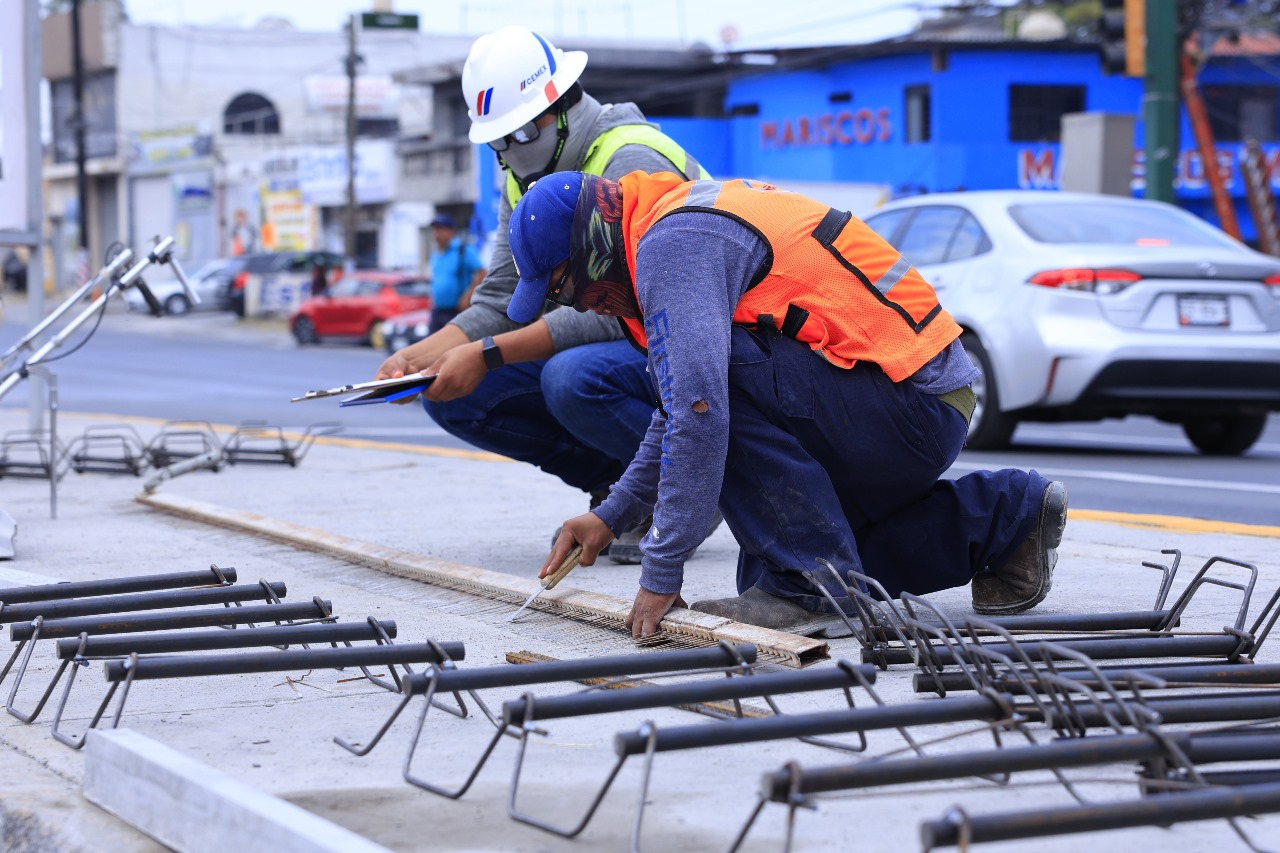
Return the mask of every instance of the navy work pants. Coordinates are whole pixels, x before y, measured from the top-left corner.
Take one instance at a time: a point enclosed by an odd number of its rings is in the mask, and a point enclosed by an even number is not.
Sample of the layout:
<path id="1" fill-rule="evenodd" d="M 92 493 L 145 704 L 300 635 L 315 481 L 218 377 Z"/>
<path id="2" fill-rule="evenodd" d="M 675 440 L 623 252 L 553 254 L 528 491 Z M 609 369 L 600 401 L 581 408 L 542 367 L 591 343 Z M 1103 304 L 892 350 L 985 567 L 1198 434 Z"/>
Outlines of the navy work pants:
<path id="1" fill-rule="evenodd" d="M 982 568 L 1003 563 L 1032 532 L 1048 481 L 1036 473 L 1013 469 L 974 472 L 954 480 L 939 480 L 961 451 L 968 430 L 961 414 L 936 396 L 920 393 L 908 382 L 892 383 L 878 366 L 863 361 L 849 371 L 828 364 L 802 343 L 734 326 L 729 377 L 730 433 L 720 510 L 740 545 L 738 591 L 755 586 L 819 612 L 827 602 L 802 574 L 810 570 L 835 597 L 842 592 L 816 560 L 823 557 L 842 572 L 851 568 L 877 579 L 893 597 L 904 591 L 921 594 L 966 584 Z"/>
<path id="2" fill-rule="evenodd" d="M 479 448 L 534 465 L 584 491 L 606 490 L 620 477 L 635 454 L 653 416 L 655 396 L 646 371 L 646 358 L 625 340 L 584 345 L 564 350 L 547 360 L 509 365 L 490 372 L 472 394 L 446 403 L 423 400 L 428 413 L 445 430 Z"/>

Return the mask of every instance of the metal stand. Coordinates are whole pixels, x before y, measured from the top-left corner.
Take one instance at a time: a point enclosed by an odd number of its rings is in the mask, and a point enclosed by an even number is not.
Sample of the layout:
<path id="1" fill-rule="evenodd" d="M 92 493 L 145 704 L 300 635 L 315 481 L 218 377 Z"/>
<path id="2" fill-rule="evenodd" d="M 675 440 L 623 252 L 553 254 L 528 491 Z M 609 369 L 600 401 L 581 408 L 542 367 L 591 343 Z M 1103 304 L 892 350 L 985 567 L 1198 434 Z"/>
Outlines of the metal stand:
<path id="1" fill-rule="evenodd" d="M 363 747 L 338 737 L 334 738 L 335 743 L 358 756 L 365 756 L 375 747 L 415 696 L 422 695 L 426 700 L 403 764 L 403 777 L 411 784 L 449 799 L 457 799 L 466 793 L 503 736 L 520 737 L 510 726 L 491 712 L 477 694 L 478 690 L 600 678 L 620 678 L 678 672 L 685 674 L 710 668 L 733 668 L 746 673 L 756 658 L 757 648 L 747 645 L 734 646 L 722 641 L 718 647 L 540 663 L 514 667 L 508 666 L 458 670 L 447 663 L 410 676 L 404 696 L 390 716 Z M 460 692 L 468 692 L 495 727 L 495 733 L 460 788 L 448 790 L 411 773 L 411 769 L 427 716 L 438 694 L 453 693 L 464 711 L 460 714 L 447 708 L 441 709 L 465 717 L 465 706 L 461 705 Z"/>
<path id="2" fill-rule="evenodd" d="M 247 423 L 241 426 L 233 433 L 224 446 L 225 459 L 229 464 L 248 463 L 277 463 L 296 467 L 318 436 L 334 434 L 342 430 L 342 424 L 335 422 L 324 422 L 310 425 L 299 440 L 291 445 L 287 440 L 281 427 L 267 425 L 263 423 Z"/>
<path id="3" fill-rule="evenodd" d="M 89 426 L 82 435 L 69 444 L 66 452 L 71 469 L 77 473 L 95 472 L 106 473 L 120 473 L 140 476 L 147 466 L 147 462 L 144 443 L 135 429 L 127 424 Z"/>
<path id="4" fill-rule="evenodd" d="M 850 708 L 855 707 L 851 689 L 858 686 L 868 687 L 875 678 L 875 668 L 839 660 L 834 668 L 769 674 L 753 674 L 712 681 L 699 681 L 668 685 L 641 687 L 614 693 L 583 693 L 537 699 L 532 693 L 503 704 L 503 723 L 519 733 L 520 745 L 514 769 L 507 811 L 513 819 L 566 838 L 574 837 L 583 831 L 607 793 L 629 753 L 622 753 L 578 823 L 569 828 L 560 827 L 519 811 L 517 807 L 518 789 L 531 733 L 546 734 L 534 723 L 560 718 L 708 702 L 719 700 L 764 697 L 778 714 L 772 695 L 835 689 L 842 691 Z M 638 812 L 633 831 L 633 849 L 638 848 L 644 804 L 647 798 L 656 731 L 652 725 L 647 725 L 646 762 Z M 860 744 L 853 746 L 802 736 L 800 740 L 820 746 L 851 752 L 865 751 L 867 744 L 865 735 L 859 731 Z"/>
<path id="5" fill-rule="evenodd" d="M 141 657 L 135 652 L 126 658 L 106 660 L 104 675 L 111 686 L 87 728 L 95 728 L 106 713 L 119 686 L 123 687 L 111 721 L 111 729 L 118 726 L 133 683 L 138 680 L 233 675 L 318 668 L 333 668 L 404 665 L 410 663 L 440 663 L 445 660 L 462 659 L 466 656 L 463 642 L 428 642 L 407 644 L 379 644 L 372 647 L 347 647 L 217 655 L 193 655 Z M 82 748 L 86 737 L 70 738 L 58 729 L 62 707 L 53 729 L 55 738 L 74 749 Z"/>
<path id="6" fill-rule="evenodd" d="M 15 700 L 46 620 L 68 622 L 74 617 L 91 615 L 95 616 L 215 604 L 226 605 L 265 598 L 276 601 L 285 593 L 285 584 L 261 581 L 258 586 L 237 587 L 228 585 L 202 589 L 117 595 L 83 599 L 70 599 L 0 606 L 0 622 L 29 622 L 31 632 L 29 637 L 19 638 L 16 623 L 11 630 L 11 639 L 20 640 L 13 656 L 26 647 L 6 703 L 6 711 L 24 723 L 30 723 L 37 718 L 68 665 L 68 660 L 59 667 L 34 710 L 29 715 L 16 709 Z"/>

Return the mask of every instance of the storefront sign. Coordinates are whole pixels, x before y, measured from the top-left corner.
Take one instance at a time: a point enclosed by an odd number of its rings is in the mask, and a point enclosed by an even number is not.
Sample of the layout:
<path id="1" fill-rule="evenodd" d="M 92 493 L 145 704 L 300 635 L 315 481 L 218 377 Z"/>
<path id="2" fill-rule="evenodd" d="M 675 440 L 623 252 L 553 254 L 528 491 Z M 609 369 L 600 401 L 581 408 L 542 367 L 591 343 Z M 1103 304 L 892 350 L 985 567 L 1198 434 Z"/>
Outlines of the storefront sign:
<path id="1" fill-rule="evenodd" d="M 130 169 L 135 172 L 184 165 L 210 158 L 212 154 L 212 135 L 200 132 L 193 126 L 130 134 Z"/>
<path id="2" fill-rule="evenodd" d="M 1053 148 L 1021 149 L 1017 156 L 1017 186 L 1022 189 L 1057 189 L 1059 185 L 1057 150 Z"/>
<path id="3" fill-rule="evenodd" d="M 397 118 L 401 91 L 389 75 L 362 75 L 356 78 L 355 102 L 357 115 L 363 118 Z M 349 95 L 349 82 L 346 76 L 309 76 L 304 80 L 308 109 L 313 112 L 345 114 Z"/>
<path id="4" fill-rule="evenodd" d="M 306 251 L 316 247 L 318 232 L 318 213 L 316 207 L 304 201 L 300 190 L 271 191 L 265 189 L 261 194 L 264 223 L 262 230 L 262 239 L 267 248 L 274 251 Z"/>
<path id="5" fill-rule="evenodd" d="M 347 176 L 347 161 L 345 147 L 335 145 L 292 148 L 263 162 L 262 174 L 269 190 L 300 189 L 304 201 L 327 208 L 346 204 Z M 388 140 L 365 140 L 357 143 L 356 156 L 355 191 L 359 204 L 385 203 L 393 197 L 396 175 L 393 143 Z"/>
<path id="6" fill-rule="evenodd" d="M 1059 153 L 1057 148 L 1041 148 L 1026 148 L 1017 150 L 1017 186 L 1022 189 L 1059 189 Z M 1179 189 L 1193 193 L 1208 193 L 1209 185 L 1205 173 L 1203 159 L 1198 151 L 1188 149 L 1181 152 L 1177 162 L 1175 184 Z M 1235 195 L 1243 194 L 1242 162 L 1246 154 L 1244 145 L 1231 149 L 1217 148 L 1218 168 L 1225 187 Z M 1280 187 L 1280 147 L 1257 153 L 1259 179 L 1267 181 L 1272 187 Z M 1133 161 L 1134 191 L 1141 191 L 1145 174 L 1143 150 L 1136 148 Z"/>
<path id="7" fill-rule="evenodd" d="M 807 116 L 779 121 L 762 121 L 761 126 L 761 147 L 779 149 L 800 146 L 825 146 L 863 144 L 875 142 L 888 142 L 891 138 L 890 112 L 888 108 L 871 109 L 864 108 L 856 110 L 848 110 L 811 117 Z"/>

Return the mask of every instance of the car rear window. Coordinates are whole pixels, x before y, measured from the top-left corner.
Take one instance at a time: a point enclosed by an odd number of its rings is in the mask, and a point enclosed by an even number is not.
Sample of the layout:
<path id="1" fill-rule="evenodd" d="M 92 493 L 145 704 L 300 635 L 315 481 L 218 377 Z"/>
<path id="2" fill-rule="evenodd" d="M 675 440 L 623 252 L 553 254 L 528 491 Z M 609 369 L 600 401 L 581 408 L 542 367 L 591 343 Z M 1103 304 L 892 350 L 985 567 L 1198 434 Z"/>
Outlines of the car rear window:
<path id="1" fill-rule="evenodd" d="M 276 254 L 260 254 L 247 256 L 244 269 L 249 272 L 258 273 L 267 272 L 275 270 L 281 262 L 283 256 Z"/>
<path id="2" fill-rule="evenodd" d="M 1030 237 L 1038 242 L 1056 244 L 1100 244 L 1187 247 L 1216 247 L 1237 245 L 1223 233 L 1188 213 L 1157 205 L 1146 206 L 1137 204 L 1103 204 L 1083 202 L 1079 203 L 1032 204 L 1010 205 L 1009 215 Z"/>

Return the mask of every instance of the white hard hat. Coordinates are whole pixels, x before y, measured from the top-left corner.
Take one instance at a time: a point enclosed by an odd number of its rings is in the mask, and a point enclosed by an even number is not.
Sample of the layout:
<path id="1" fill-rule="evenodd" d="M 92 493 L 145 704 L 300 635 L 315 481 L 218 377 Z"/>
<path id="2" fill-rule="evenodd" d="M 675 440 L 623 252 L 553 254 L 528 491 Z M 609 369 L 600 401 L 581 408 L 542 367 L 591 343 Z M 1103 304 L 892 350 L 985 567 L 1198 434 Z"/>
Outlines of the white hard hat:
<path id="1" fill-rule="evenodd" d="M 577 81 L 587 63 L 587 53 L 579 51 L 562 51 L 526 27 L 514 25 L 505 27 L 479 38 L 473 45 L 463 69 L 462 86 L 472 124 L 468 135 L 472 142 L 482 144 L 502 138 L 543 113 Z"/>

